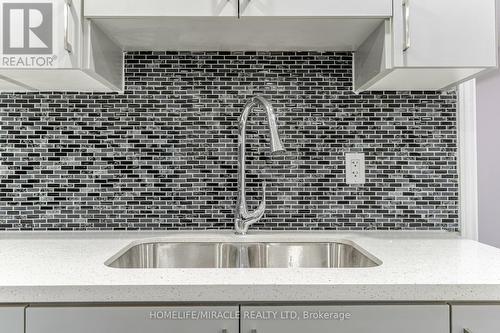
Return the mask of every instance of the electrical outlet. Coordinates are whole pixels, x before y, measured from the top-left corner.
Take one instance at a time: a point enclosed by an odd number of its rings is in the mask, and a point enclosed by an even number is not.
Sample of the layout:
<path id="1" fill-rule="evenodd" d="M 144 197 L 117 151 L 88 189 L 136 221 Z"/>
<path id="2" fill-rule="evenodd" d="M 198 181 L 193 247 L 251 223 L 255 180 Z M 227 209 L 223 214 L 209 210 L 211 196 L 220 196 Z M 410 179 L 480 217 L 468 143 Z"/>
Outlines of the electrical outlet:
<path id="1" fill-rule="evenodd" d="M 366 180 L 365 171 L 365 153 L 345 153 L 346 169 L 346 184 L 365 184 Z"/>

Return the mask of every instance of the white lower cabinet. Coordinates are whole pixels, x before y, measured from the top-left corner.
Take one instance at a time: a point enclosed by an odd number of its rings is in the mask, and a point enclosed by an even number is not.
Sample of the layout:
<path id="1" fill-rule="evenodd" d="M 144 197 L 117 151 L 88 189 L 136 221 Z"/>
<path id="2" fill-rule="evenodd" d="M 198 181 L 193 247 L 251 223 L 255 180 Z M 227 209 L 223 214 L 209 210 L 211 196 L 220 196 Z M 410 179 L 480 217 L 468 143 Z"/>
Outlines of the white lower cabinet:
<path id="1" fill-rule="evenodd" d="M 24 333 L 24 307 L 20 307 L 0 306 L 0 332 L 4 333 Z"/>
<path id="2" fill-rule="evenodd" d="M 445 304 L 441 305 L 363 305 L 341 306 L 242 306 L 241 313 L 241 333 L 275 333 L 279 332 L 294 333 L 302 333 L 306 332 L 317 333 L 437 333 L 446 333 L 450 331 L 449 318 L 449 306 Z"/>
<path id="3" fill-rule="evenodd" d="M 335 305 L 245 306 L 165 306 L 62 306 L 0 307 L 0 332 L 17 333 L 203 333 L 302 333 L 306 332 L 317 333 L 486 333 L 500 333 L 500 305 L 452 305 L 450 319 L 450 306 L 446 304 L 391 304 L 389 305 Z"/>
<path id="4" fill-rule="evenodd" d="M 500 305 L 452 305 L 452 333 L 496 333 L 500 332 Z"/>
<path id="5" fill-rule="evenodd" d="M 165 333 L 239 333 L 239 321 L 237 317 L 238 306 L 214 307 L 109 307 L 98 307 L 30 307 L 26 309 L 26 333 Z"/>

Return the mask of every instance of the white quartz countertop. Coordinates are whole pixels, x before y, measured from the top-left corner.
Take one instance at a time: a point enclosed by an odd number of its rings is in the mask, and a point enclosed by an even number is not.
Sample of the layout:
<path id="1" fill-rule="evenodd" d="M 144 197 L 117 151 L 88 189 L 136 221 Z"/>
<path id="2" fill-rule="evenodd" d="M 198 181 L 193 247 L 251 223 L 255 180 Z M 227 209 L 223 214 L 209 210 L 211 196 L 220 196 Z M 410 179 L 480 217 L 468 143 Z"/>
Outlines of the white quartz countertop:
<path id="1" fill-rule="evenodd" d="M 114 232 L 48 233 L 0 233 L 0 303 L 101 302 L 226 302 L 266 301 L 500 301 L 500 250 L 447 233 L 377 232 L 357 233 L 311 232 L 289 233 L 256 232 L 244 237 L 234 235 L 230 231 L 189 233 L 184 232 L 118 233 Z M 132 242 L 144 239 L 205 242 L 214 241 L 292 241 L 297 242 L 350 240 L 382 261 L 382 266 L 369 268 L 287 269 L 121 269 L 107 267 L 104 262 Z"/>

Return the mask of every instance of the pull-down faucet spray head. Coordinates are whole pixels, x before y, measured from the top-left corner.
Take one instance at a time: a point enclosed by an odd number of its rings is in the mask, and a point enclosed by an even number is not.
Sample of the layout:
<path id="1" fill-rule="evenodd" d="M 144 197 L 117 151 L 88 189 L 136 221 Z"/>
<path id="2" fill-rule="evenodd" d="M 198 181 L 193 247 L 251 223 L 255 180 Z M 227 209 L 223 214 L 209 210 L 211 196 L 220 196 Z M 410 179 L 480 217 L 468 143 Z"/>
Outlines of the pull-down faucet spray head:
<path id="1" fill-rule="evenodd" d="M 276 153 L 284 152 L 285 150 L 282 143 L 278 132 L 278 128 L 275 115 L 274 110 L 270 102 L 264 98 L 260 96 L 253 97 L 253 102 L 257 104 L 258 103 L 262 104 L 266 112 L 270 133 L 271 147 L 271 151 L 273 154 Z"/>

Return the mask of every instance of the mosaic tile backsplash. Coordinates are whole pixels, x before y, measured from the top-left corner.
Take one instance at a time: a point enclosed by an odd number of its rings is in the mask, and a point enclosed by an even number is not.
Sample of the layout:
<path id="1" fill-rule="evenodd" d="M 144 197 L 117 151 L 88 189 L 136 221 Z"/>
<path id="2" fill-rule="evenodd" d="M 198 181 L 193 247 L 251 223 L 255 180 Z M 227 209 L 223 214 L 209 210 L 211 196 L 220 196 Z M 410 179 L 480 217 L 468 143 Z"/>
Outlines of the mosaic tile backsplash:
<path id="1" fill-rule="evenodd" d="M 262 195 L 262 181 L 267 183 L 267 214 L 254 229 L 371 230 L 458 230 L 457 119 L 455 94 L 434 92 L 384 92 L 353 94 L 352 89 L 352 54 L 346 52 L 133 52 L 126 55 L 126 89 L 125 93 L 34 93 L 0 94 L 0 230 L 86 230 L 223 229 L 233 228 L 232 220 L 237 191 L 237 121 L 245 103 L 255 94 L 263 95 L 272 102 L 278 117 L 279 129 L 287 152 L 278 156 L 270 156 L 267 126 L 263 112 L 257 109 L 250 118 L 247 148 L 249 208 L 256 208 Z M 362 152 L 366 154 L 367 183 L 362 186 L 345 185 L 345 152 Z"/>

